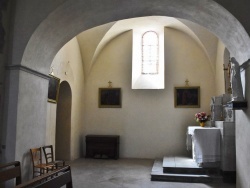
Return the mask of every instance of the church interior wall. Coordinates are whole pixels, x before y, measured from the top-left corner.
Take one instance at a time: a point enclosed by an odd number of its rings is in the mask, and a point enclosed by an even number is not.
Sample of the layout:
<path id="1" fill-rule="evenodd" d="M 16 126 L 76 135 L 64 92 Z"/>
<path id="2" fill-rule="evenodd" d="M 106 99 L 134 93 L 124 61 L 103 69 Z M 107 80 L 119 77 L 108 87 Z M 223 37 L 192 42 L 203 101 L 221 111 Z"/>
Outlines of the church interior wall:
<path id="1" fill-rule="evenodd" d="M 23 174 L 26 178 L 31 176 L 31 162 L 29 150 L 23 150 L 24 146 L 29 145 L 31 148 L 43 145 L 45 139 L 46 123 L 46 118 L 44 118 L 46 115 L 47 92 L 48 80 L 43 78 L 39 76 L 26 71 L 21 70 L 13 70 L 9 71 L 6 71 L 9 77 L 7 81 L 11 84 L 12 87 L 9 87 L 7 92 L 9 93 L 8 97 L 5 103 L 8 102 L 12 108 L 8 110 L 7 114 L 5 118 L 6 123 L 12 125 L 6 127 L 6 135 L 5 145 L 6 149 L 3 158 L 4 161 L 12 161 L 16 160 L 22 163 Z M 29 122 L 33 122 L 32 127 Z M 19 87 L 21 83 L 22 87 Z M 14 141 L 18 139 L 18 142 Z"/>
<path id="2" fill-rule="evenodd" d="M 216 90 L 215 96 L 219 96 L 220 95 L 225 94 L 225 79 L 224 74 L 223 65 L 226 60 L 224 60 L 224 56 L 225 48 L 224 44 L 220 41 L 218 41 L 217 53 L 216 60 L 216 64 L 215 84 L 215 92 Z M 229 64 L 229 60 L 228 58 L 228 62 Z"/>
<path id="3" fill-rule="evenodd" d="M 250 172 L 250 168 L 248 166 L 250 159 L 249 151 L 250 145 L 249 134 L 250 136 L 250 125 L 249 127 L 250 121 L 250 111 L 249 106 L 247 109 L 241 110 L 236 111 L 236 160 L 237 184 L 237 188 L 245 187 L 249 187 L 250 186 L 250 182 L 247 177 Z M 242 72 L 244 76 L 243 86 L 245 89 L 245 98 L 248 102 L 249 104 L 250 94 L 250 86 L 249 88 L 250 81 L 249 83 L 250 77 L 250 70 L 249 68 Z"/>
<path id="4" fill-rule="evenodd" d="M 1 48 L 2 48 L 0 54 L 0 133 L 6 131 L 6 129 L 3 125 L 4 113 L 4 83 L 5 77 L 4 79 L 5 71 L 5 66 L 7 59 L 7 54 L 6 56 L 7 48 L 8 44 L 9 46 L 8 40 L 10 31 L 9 27 L 10 23 L 9 24 L 10 14 L 10 10 L 11 10 L 10 6 L 13 3 L 9 3 L 10 5 L 7 3 L 4 7 L 2 4 L 1 16 L 1 23 L 3 31 L 1 38 L 2 45 Z M 5 135 L 0 134 L 0 160 L 1 162 L 2 154 L 2 150 L 1 146 L 5 137 Z"/>
<path id="5" fill-rule="evenodd" d="M 215 95 L 214 84 L 215 84 L 214 75 L 207 56 L 197 43 L 190 37 L 184 33 L 174 29 L 165 28 L 165 89 L 161 90 L 131 90 L 132 58 L 132 32 L 127 32 L 118 36 L 107 44 L 100 54 L 86 79 L 86 95 L 85 102 L 86 107 L 84 129 L 84 135 L 91 134 L 115 134 L 120 135 L 121 139 L 120 144 L 120 156 L 131 158 L 151 158 L 162 157 L 165 155 L 187 155 L 185 143 L 186 127 L 197 124 L 194 119 L 194 114 L 199 111 L 204 111 L 209 112 L 210 108 L 210 96 Z M 182 109 L 174 107 L 174 86 L 185 86 L 185 79 L 188 79 L 190 86 L 201 86 L 201 108 L 186 108 Z M 98 108 L 98 88 L 107 87 L 109 81 L 112 81 L 114 87 L 120 87 L 122 90 L 122 108 L 108 109 L 110 108 Z"/>
<path id="6" fill-rule="evenodd" d="M 22 162 L 22 168 L 27 168 L 31 171 L 30 154 L 29 150 L 23 151 L 22 147 L 30 143 L 31 147 L 36 147 L 43 144 L 44 142 L 46 130 L 46 121 L 43 117 L 46 111 L 46 104 L 47 98 L 42 96 L 46 96 L 47 90 L 46 83 L 47 85 L 47 80 L 25 72 L 20 72 L 19 80 L 22 84 L 22 87 L 19 87 L 18 104 L 18 112 L 17 116 L 16 139 L 18 142 L 16 144 L 15 153 L 18 157 L 15 159 Z M 31 127 L 29 122 L 35 122 Z M 32 82 L 28 82 L 27 80 L 32 80 Z M 35 132 L 40 134 L 32 134 Z M 29 94 L 31 95 L 27 95 L 27 91 Z M 31 104 L 27 106 L 27 103 Z M 6 145 L 8 146 L 8 142 Z M 33 141 L 36 140 L 36 142 Z"/>
<path id="7" fill-rule="evenodd" d="M 71 142 L 71 154 L 70 159 L 73 160 L 79 157 L 82 148 L 81 145 L 82 144 L 81 139 L 83 129 L 84 113 L 84 105 L 83 101 L 84 93 L 84 75 L 81 55 L 77 39 L 73 37 L 73 39 L 63 46 L 61 50 L 57 53 L 51 65 L 53 69 L 54 76 L 60 78 L 60 82 L 64 81 L 68 82 L 72 91 L 72 105 L 71 109 L 66 109 L 70 111 L 72 115 L 71 120 L 71 124 L 69 125 L 71 128 L 71 134 L 70 138 Z M 46 144 L 55 144 L 56 126 L 61 126 L 56 124 L 56 103 L 47 103 L 47 110 L 48 108 L 47 117 L 48 121 L 47 123 L 46 140 Z"/>
<path id="8" fill-rule="evenodd" d="M 26 65 L 31 67 L 44 73 L 48 70 L 46 66 L 44 68 L 42 59 L 46 59 L 48 65 L 52 62 L 47 60 L 55 55 L 51 52 L 54 48 L 61 48 L 61 40 L 57 44 L 58 38 L 54 36 L 57 34 L 58 30 L 50 30 L 53 26 L 53 22 L 49 22 L 54 19 L 53 15 L 48 16 L 48 14 L 58 6 L 64 2 L 68 2 L 70 1 L 56 0 L 47 2 L 42 5 L 38 4 L 39 0 L 34 0 L 30 1 L 16 1 L 19 9 L 15 14 L 15 22 L 11 23 L 16 27 L 13 30 L 13 35 L 10 40 L 14 42 L 9 44 L 10 48 L 9 53 L 10 57 L 7 64 L 20 64 L 24 55 L 24 62 L 28 62 Z M 247 166 L 250 159 L 249 152 L 249 146 L 250 142 L 248 138 L 250 132 L 249 121 L 250 113 L 248 109 L 244 110 L 236 111 L 236 130 L 237 176 L 237 187 L 249 187 L 250 181 L 248 175 L 250 174 L 250 170 Z M 231 30 L 240 27 L 227 21 L 229 28 L 225 29 L 223 24 L 219 23 L 224 20 L 218 15 L 215 20 L 220 24 L 219 28 L 212 19 L 207 21 L 200 24 L 212 23 L 208 26 L 212 30 L 216 30 L 216 35 L 223 37 L 223 41 L 227 46 L 231 54 L 239 59 L 240 65 L 245 60 L 250 57 L 248 48 L 249 44 L 247 37 L 242 32 L 242 28 L 239 29 L 240 32 L 235 32 L 236 36 L 231 38 Z M 248 33 L 250 33 L 250 23 L 248 20 L 248 7 L 250 6 L 250 2 L 246 1 L 242 1 L 233 3 L 226 0 L 217 0 L 221 5 L 226 7 L 230 11 L 234 12 L 234 16 L 242 23 Z M 39 93 L 42 88 L 36 88 L 37 97 L 41 97 L 44 103 L 42 104 L 35 99 L 32 101 L 27 100 L 28 96 L 27 97 L 25 103 L 18 107 L 18 113 L 28 105 L 28 106 L 32 103 L 41 104 L 43 108 L 42 111 L 39 106 L 34 106 L 30 112 L 36 111 L 42 117 L 46 117 L 48 111 L 44 109 L 43 104 L 47 104 L 45 99 L 46 93 Z M 41 21 L 46 18 L 49 18 L 46 26 L 48 27 L 41 31 L 48 31 L 38 36 L 37 34 L 33 39 L 40 42 L 34 44 L 40 44 L 42 48 L 36 47 L 36 54 L 31 49 L 35 46 L 26 44 L 28 44 L 33 32 L 40 26 Z M 249 94 L 249 69 L 241 73 L 245 79 L 242 80 L 246 98 L 249 102 L 250 97 Z M 6 81 L 15 89 L 19 87 L 14 84 L 14 81 L 18 81 L 18 85 L 22 86 L 30 80 L 24 78 L 28 75 L 24 74 L 18 79 L 13 78 Z M 7 111 L 13 115 L 16 115 L 15 110 L 19 104 L 11 104 L 14 102 L 10 100 L 4 103 L 9 103 Z M 12 153 L 12 157 L 19 160 L 19 159 L 23 162 L 22 158 L 27 148 L 23 148 L 17 153 Z M 161 6 L 161 1 L 157 1 L 156 6 L 161 7 L 167 7 L 166 3 L 171 3 L 171 1 L 164 1 L 164 6 Z M 14 122 L 6 124 L 11 128 L 19 126 L 21 125 L 17 123 Z M 35 120 L 36 124 L 47 123 L 43 121 L 39 122 L 39 118 Z M 199 19 L 199 12 L 194 11 L 196 19 Z M 28 46 L 30 52 L 24 54 L 26 47 Z M 18 121 L 21 121 L 22 113 L 17 116 Z M 28 124 L 33 126 L 33 119 L 31 118 Z M 27 89 L 26 92 L 32 91 L 32 89 L 28 87 L 23 87 Z M 129 1 L 124 7 L 130 9 Z M 12 99 L 16 100 L 18 97 L 16 93 Z M 138 8 L 138 4 L 131 8 L 131 10 L 135 10 L 132 8 Z M 201 1 L 195 6 L 203 5 Z M 219 32 L 225 30 L 228 31 L 223 34 Z M 70 16 L 75 14 L 66 14 L 63 12 L 64 15 Z M 7 148 L 7 152 L 14 149 L 12 148 Z M 68 32 L 65 38 L 69 39 Z M 43 83 L 42 86 L 47 86 L 47 83 Z M 56 19 L 61 21 L 60 17 L 56 17 Z M 59 31 L 63 31 L 63 29 L 58 27 Z M 237 36 L 243 36 L 240 40 Z M 177 4 L 182 2 L 180 1 L 176 1 Z M 148 6 L 145 10 L 145 11 L 149 10 Z M 197 10 L 197 7 L 195 8 L 190 10 Z M 49 28 L 48 23 L 52 23 Z M 28 136 L 25 132 L 23 136 Z M 39 145 L 38 141 L 34 144 Z M 196 1 L 189 1 L 191 2 L 197 3 Z M 167 9 L 161 8 L 164 9 L 163 14 Z M 190 15 L 186 17 L 193 18 Z M 123 13 L 122 17 L 127 14 Z M 188 1 L 184 3 L 188 5 Z M 141 4 L 140 7 L 145 8 Z M 62 24 L 64 28 L 66 24 Z M 50 38 L 52 42 L 48 42 Z M 24 98 L 20 100 L 24 102 Z M 15 142 L 19 142 L 17 138 Z M 60 12 L 57 8 L 57 13 Z M 149 14 L 147 11 L 145 15 Z M 43 142 L 45 144 L 45 137 Z M 15 150 L 15 143 L 13 146 Z M 77 0 L 72 3 L 78 2 Z M 181 14 L 182 17 L 185 14 Z M 69 19 L 70 21 L 75 19 Z M 45 80 L 40 82 L 46 82 Z M 9 116 L 6 118 L 10 118 L 10 114 Z M 95 116 L 91 117 L 95 119 Z M 10 132 L 6 133 L 10 135 Z M 211 1 L 206 1 L 207 3 Z M 209 8 L 210 6 L 205 6 Z M 171 11 L 170 13 L 174 15 Z M 96 19 L 95 21 L 99 23 Z M 65 8 L 66 6 L 61 9 Z"/>

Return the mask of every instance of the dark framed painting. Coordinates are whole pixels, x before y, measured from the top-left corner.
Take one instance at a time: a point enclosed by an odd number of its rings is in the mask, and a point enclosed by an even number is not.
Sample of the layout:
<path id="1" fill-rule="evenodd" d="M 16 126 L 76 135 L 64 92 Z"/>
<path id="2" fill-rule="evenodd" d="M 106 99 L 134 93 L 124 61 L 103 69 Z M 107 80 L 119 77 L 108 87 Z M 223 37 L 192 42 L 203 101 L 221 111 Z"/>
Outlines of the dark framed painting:
<path id="1" fill-rule="evenodd" d="M 121 88 L 99 88 L 99 108 L 121 108 L 122 105 L 121 100 Z"/>
<path id="2" fill-rule="evenodd" d="M 200 88 L 199 86 L 191 87 L 187 86 L 189 87 L 175 87 L 174 90 L 174 104 L 176 108 L 199 108 L 200 106 Z"/>
<path id="3" fill-rule="evenodd" d="M 48 95 L 48 102 L 57 103 L 59 91 L 60 83 L 60 79 L 52 75 L 48 75 L 50 76 L 49 82 Z"/>

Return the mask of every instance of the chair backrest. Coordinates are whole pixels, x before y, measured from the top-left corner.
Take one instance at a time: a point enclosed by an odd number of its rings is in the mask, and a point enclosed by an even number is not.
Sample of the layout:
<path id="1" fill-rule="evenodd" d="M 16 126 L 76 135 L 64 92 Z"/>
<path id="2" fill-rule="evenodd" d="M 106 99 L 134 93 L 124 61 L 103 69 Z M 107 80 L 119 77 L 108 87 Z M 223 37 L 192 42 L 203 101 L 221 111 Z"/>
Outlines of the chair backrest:
<path id="1" fill-rule="evenodd" d="M 39 164 L 42 164 L 42 154 L 40 146 L 39 148 L 34 148 L 30 149 L 31 156 L 33 165 L 33 167 Z"/>
<path id="2" fill-rule="evenodd" d="M 49 146 L 44 146 L 42 147 L 43 149 L 44 154 L 46 162 L 46 164 L 54 162 L 54 161 L 53 146 L 51 145 L 47 145 Z"/>
<path id="3" fill-rule="evenodd" d="M 18 188 L 26 188 L 30 187 L 37 188 L 51 187 L 55 188 L 59 188 L 65 185 L 66 185 L 66 188 L 73 188 L 72 177 L 71 170 L 70 166 L 66 166 L 59 169 L 55 170 L 54 171 L 35 178 L 29 181 L 24 183 L 17 186 L 15 187 Z"/>
<path id="4" fill-rule="evenodd" d="M 16 178 L 16 185 L 22 184 L 21 183 L 21 171 L 20 162 L 18 161 L 14 161 L 16 162 L 5 163 L 7 164 L 1 164 L 0 167 L 0 183 L 2 183 L 9 180 Z"/>

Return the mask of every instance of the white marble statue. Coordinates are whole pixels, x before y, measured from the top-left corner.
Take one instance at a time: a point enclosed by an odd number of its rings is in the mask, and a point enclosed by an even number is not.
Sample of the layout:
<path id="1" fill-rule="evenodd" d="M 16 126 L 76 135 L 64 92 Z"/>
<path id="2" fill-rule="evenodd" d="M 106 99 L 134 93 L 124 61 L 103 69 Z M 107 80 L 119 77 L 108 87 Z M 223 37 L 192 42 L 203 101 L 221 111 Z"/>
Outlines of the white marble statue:
<path id="1" fill-rule="evenodd" d="M 232 95 L 232 101 L 244 101 L 242 85 L 241 81 L 240 68 L 239 64 L 233 56 L 231 59 L 231 73 L 230 77 L 231 81 Z"/>

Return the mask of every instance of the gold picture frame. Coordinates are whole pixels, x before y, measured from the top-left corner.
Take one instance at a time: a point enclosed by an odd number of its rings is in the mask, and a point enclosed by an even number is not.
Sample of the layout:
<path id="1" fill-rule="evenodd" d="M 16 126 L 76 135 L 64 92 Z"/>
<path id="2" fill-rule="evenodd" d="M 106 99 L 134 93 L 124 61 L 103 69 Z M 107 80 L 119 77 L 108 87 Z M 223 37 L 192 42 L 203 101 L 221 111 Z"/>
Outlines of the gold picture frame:
<path id="1" fill-rule="evenodd" d="M 57 103 L 58 99 L 59 90 L 60 84 L 60 79 L 52 75 L 48 75 L 50 76 L 49 82 L 48 93 L 48 102 Z"/>
<path id="2" fill-rule="evenodd" d="M 99 88 L 99 108 L 120 108 L 122 107 L 121 94 L 121 88 Z"/>
<path id="3" fill-rule="evenodd" d="M 184 87 L 175 87 L 174 90 L 174 106 L 177 108 L 200 108 L 200 87 L 198 86 L 188 86 Z"/>

